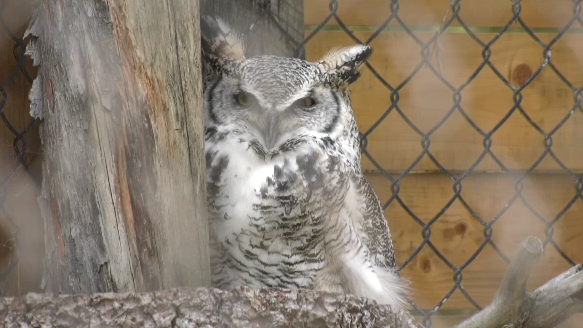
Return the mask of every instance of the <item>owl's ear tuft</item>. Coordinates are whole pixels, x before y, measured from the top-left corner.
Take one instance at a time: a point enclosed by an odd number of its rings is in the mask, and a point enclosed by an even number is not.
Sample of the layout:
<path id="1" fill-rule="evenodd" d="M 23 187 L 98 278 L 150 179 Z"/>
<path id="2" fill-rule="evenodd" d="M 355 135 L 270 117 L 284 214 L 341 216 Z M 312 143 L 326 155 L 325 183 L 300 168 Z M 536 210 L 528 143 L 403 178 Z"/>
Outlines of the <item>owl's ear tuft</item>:
<path id="1" fill-rule="evenodd" d="M 361 71 L 361 67 L 372 54 L 372 48 L 365 45 L 353 45 L 355 46 L 341 47 L 332 49 L 317 62 L 318 67 L 322 74 L 323 82 L 337 88 L 345 87 L 356 81 L 360 77 Z"/>
<path id="2" fill-rule="evenodd" d="M 203 16 L 201 19 L 201 41 L 203 60 L 210 64 L 213 70 L 217 70 L 229 74 L 236 67 L 239 62 L 245 60 L 245 47 L 241 36 L 224 21 L 220 17 Z"/>

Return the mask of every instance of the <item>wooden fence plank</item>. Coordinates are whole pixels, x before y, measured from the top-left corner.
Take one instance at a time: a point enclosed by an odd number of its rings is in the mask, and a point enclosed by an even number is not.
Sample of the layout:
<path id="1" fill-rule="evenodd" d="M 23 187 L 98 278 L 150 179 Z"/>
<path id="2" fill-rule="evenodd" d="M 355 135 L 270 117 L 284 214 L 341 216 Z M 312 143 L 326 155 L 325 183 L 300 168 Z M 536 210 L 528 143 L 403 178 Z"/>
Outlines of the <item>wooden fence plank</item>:
<path id="1" fill-rule="evenodd" d="M 468 260 L 484 241 L 483 225 L 476 220 L 458 199 L 431 226 L 430 240 L 451 264 L 458 267 Z M 411 280 L 415 303 L 424 308 L 432 308 L 454 286 L 453 271 L 426 245 L 421 252 L 403 269 L 402 274 Z M 452 181 L 442 174 L 414 174 L 405 177 L 400 184 L 399 197 L 420 220 L 427 223 L 440 212 L 454 195 Z M 511 176 L 502 174 L 481 174 L 470 176 L 463 180 L 461 195 L 467 203 L 484 221 L 489 222 L 505 209 L 515 192 L 515 182 Z M 550 221 L 575 197 L 576 191 L 571 178 L 566 175 L 551 174 L 530 176 L 522 182 L 524 198 L 540 216 Z M 512 257 L 519 244 L 528 235 L 534 235 L 544 241 L 546 226 L 519 198 L 500 218 L 493 226 L 492 240 L 506 256 Z M 473 262 L 463 270 L 463 285 L 482 307 L 489 304 L 508 266 L 491 246 L 486 246 Z M 397 252 L 397 263 L 402 264 L 423 241 L 422 226 L 415 222 L 397 201 L 392 201 L 386 211 Z M 565 253 L 577 263 L 583 262 L 583 241 L 580 237 L 583 233 L 583 200 L 581 196 L 555 223 L 553 238 Z M 536 288 L 571 266 L 551 245 L 547 247 L 530 279 L 530 288 Z M 392 196 L 390 181 L 380 174 L 368 174 L 368 178 L 383 203 Z M 444 309 L 472 309 L 472 306 L 458 289 L 445 304 Z"/>
<path id="2" fill-rule="evenodd" d="M 426 65 L 400 89 L 396 103 L 405 115 L 421 130 L 426 133 L 441 120 L 454 105 L 453 93 Z M 474 80 L 461 91 L 461 106 L 476 125 L 488 133 L 514 106 L 513 91 L 486 65 Z M 535 123 L 545 131 L 550 131 L 567 115 L 575 104 L 572 91 L 548 65 L 522 92 L 522 107 Z M 423 150 L 420 136 L 393 110 L 368 137 L 368 150 L 383 168 L 398 171 L 408 168 Z M 431 135 L 430 151 L 445 168 L 453 170 L 464 170 L 470 167 L 484 150 L 484 139 L 456 110 L 443 126 Z M 491 149 L 509 169 L 527 169 L 544 153 L 544 137 L 516 110 L 493 136 Z M 405 81 L 422 60 L 421 47 L 404 33 L 382 33 L 371 44 L 374 50 L 369 63 L 391 86 L 397 87 Z M 508 81 L 518 88 L 543 62 L 542 47 L 525 34 L 508 34 L 502 36 L 492 47 L 491 62 Z M 459 88 L 482 64 L 482 48 L 466 34 L 443 34 L 440 40 L 442 47 L 440 58 L 442 75 L 455 88 Z M 361 78 L 352 87 L 352 100 L 357 121 L 362 132 L 369 129 L 392 104 L 391 92 L 366 68 Z M 579 108 L 553 136 L 552 150 L 569 169 L 583 170 L 583 148 L 579 145 L 583 137 L 583 112 Z M 583 57 L 576 55 L 583 52 L 583 35 L 569 34 L 563 36 L 552 48 L 552 62 L 576 88 L 583 83 Z M 323 32 L 318 33 L 306 46 L 308 60 L 316 60 L 331 47 L 355 43 L 343 32 Z M 560 166 L 548 156 L 537 168 L 541 170 L 560 170 Z M 500 170 L 499 166 L 487 156 L 476 170 Z M 414 169 L 418 170 L 436 170 L 435 166 L 426 155 Z M 365 157 L 362 168 L 369 170 L 377 169 Z M 365 41 L 372 33 L 358 32 L 356 36 Z M 479 34 L 481 40 L 491 40 L 495 34 Z M 421 39 L 428 40 L 432 33 L 418 33 Z M 549 42 L 553 35 L 541 35 L 542 41 Z M 437 67 L 434 57 L 431 62 Z"/>

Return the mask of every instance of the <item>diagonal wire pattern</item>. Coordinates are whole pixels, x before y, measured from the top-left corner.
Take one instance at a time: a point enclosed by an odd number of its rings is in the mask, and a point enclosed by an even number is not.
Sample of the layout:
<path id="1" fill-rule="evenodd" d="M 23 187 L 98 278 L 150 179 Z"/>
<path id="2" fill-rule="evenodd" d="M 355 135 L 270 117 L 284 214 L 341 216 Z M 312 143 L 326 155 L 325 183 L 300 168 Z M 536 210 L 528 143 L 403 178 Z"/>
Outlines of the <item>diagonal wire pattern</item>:
<path id="1" fill-rule="evenodd" d="M 366 40 L 360 39 L 338 14 L 343 1 L 329 0 L 329 14 L 321 23 L 313 27 L 299 47 L 303 47 L 330 24 L 335 25 L 356 44 L 371 44 L 391 24 L 391 29 L 398 29 L 413 41 L 418 47 L 421 59 L 415 68 L 401 81 L 396 84 L 389 83 L 371 63 L 366 63 L 366 67 L 386 89 L 390 99 L 390 106 L 365 130 L 360 133 L 362 154 L 388 182 L 392 195 L 386 199 L 381 199 L 385 210 L 395 202 L 421 227 L 422 241 L 406 260 L 400 266 L 400 271 L 412 262 L 424 248 L 429 248 L 452 272 L 453 283 L 451 288 L 432 309 L 421 309 L 415 303 L 411 304 L 423 318 L 423 325 L 431 328 L 431 318 L 457 289 L 475 309 L 481 309 L 480 305 L 464 287 L 463 272 L 487 247 L 491 247 L 507 264 L 510 254 L 505 254 L 492 238 L 496 224 L 515 203 L 521 203 L 535 217 L 545 225 L 545 247 L 552 246 L 569 265 L 574 265 L 575 261 L 567 255 L 553 238 L 554 226 L 575 203 L 582 201 L 583 178 L 564 164 L 553 149 L 553 137 L 573 116 L 582 114 L 581 99 L 582 86 L 571 83 L 557 67 L 551 58 L 553 46 L 570 30 L 583 27 L 583 22 L 580 16 L 582 0 L 563 0 L 560 5 L 572 6 L 572 16 L 548 44 L 544 42 L 535 34 L 536 28 L 530 28 L 521 17 L 522 0 L 509 0 L 507 9 L 513 15 L 489 41 L 482 41 L 464 20 L 461 11 L 464 0 L 450 0 L 448 13 L 433 36 L 424 42 L 401 16 L 401 0 L 391 0 L 387 7 L 378 8 L 377 12 L 383 12 L 386 18 L 371 34 Z M 426 221 L 422 220 L 406 203 L 400 195 L 402 181 L 424 158 L 428 158 L 440 172 L 451 180 L 453 195 L 433 217 Z M 432 227 L 456 201 L 483 227 L 483 243 L 459 266 L 454 265 L 439 249 L 432 239 Z M 401 106 L 401 94 L 422 69 L 428 69 L 451 94 L 453 104 L 431 128 L 425 132 L 409 118 Z M 524 92 L 540 75 L 543 70 L 552 70 L 572 92 L 574 105 L 552 129 L 546 130 L 535 122 L 523 106 Z M 483 217 L 474 210 L 462 194 L 464 180 L 486 159 L 491 159 L 501 171 L 514 181 L 514 193 L 500 211 L 490 218 Z M 432 137 L 455 113 L 459 114 L 481 137 L 483 149 L 470 166 L 460 173 L 448 169 L 439 161 L 431 149 Z M 386 120 L 396 115 L 420 137 L 421 152 L 402 172 L 392 173 L 375 158 L 376 154 L 368 150 L 370 136 Z M 573 180 L 574 192 L 570 200 L 559 213 L 552 217 L 546 217 L 537 211 L 524 195 L 524 180 L 532 174 L 542 161 L 550 158 Z M 540 46 L 542 62 L 522 84 L 516 87 L 492 62 L 493 47 L 503 35 L 518 25 Z M 491 129 L 485 130 L 474 121 L 462 103 L 465 89 L 481 74 L 489 69 L 512 94 L 513 104 Z M 541 137 L 544 149 L 528 168 L 519 172 L 513 172 L 493 150 L 493 136 L 515 115 L 520 115 Z M 454 23 L 457 30 L 468 35 L 481 50 L 481 62 L 467 79 L 460 84 L 454 85 L 442 74 L 439 65 L 432 62 L 433 53 L 439 46 L 440 35 L 448 29 L 452 28 Z"/>
<path id="2" fill-rule="evenodd" d="M 367 38 L 359 38 L 354 28 L 345 23 L 346 19 L 340 15 L 344 1 L 329 0 L 327 12 L 320 23 L 309 29 L 303 41 L 298 42 L 285 27 L 276 25 L 296 48 L 296 56 L 305 58 L 306 46 L 329 26 L 334 25 L 356 44 L 372 44 L 388 28 L 397 30 L 414 44 L 421 60 L 399 81 L 391 83 L 383 76 L 381 69 L 368 62 L 366 68 L 386 90 L 390 103 L 367 128 L 360 131 L 362 155 L 386 181 L 392 194 L 381 201 L 385 210 L 392 206 L 399 206 L 420 228 L 421 241 L 400 265 L 399 271 L 411 265 L 423 250 L 430 250 L 451 272 L 452 286 L 431 309 L 423 309 L 413 302 L 412 306 L 423 319 L 424 327 L 431 327 L 432 317 L 456 291 L 462 294 L 475 309 L 481 309 L 474 296 L 464 285 L 464 272 L 488 247 L 508 264 L 510 254 L 506 254 L 493 238 L 499 222 L 515 204 L 522 204 L 545 228 L 545 248 L 553 248 L 569 266 L 575 264 L 555 238 L 555 226 L 575 204 L 583 202 L 583 176 L 563 162 L 553 145 L 560 130 L 577 115 L 582 116 L 581 93 L 583 86 L 572 83 L 551 57 L 557 42 L 573 31 L 583 29 L 583 21 L 581 17 L 581 0 L 557 0 L 557 6 L 568 6 L 573 14 L 547 43 L 536 34 L 541 28 L 530 27 L 523 19 L 523 0 L 507 0 L 507 13 L 511 16 L 505 24 L 488 35 L 493 34 L 489 40 L 483 40 L 465 20 L 462 10 L 466 0 L 445 0 L 450 7 L 437 30 L 421 29 L 426 36 L 429 31 L 434 34 L 425 40 L 419 34 L 419 28 L 407 24 L 402 8 L 403 0 L 387 0 L 386 5 L 377 9 L 386 19 L 369 31 Z M 3 209 L 8 183 L 18 169 L 29 170 L 24 156 L 28 147 L 26 135 L 37 121 L 33 119 L 19 131 L 5 115 L 7 100 L 10 96 L 6 88 L 20 74 L 31 83 L 31 77 L 24 67 L 24 41 L 13 33 L 3 19 L 7 0 L 0 0 L 0 33 L 4 33 L 12 40 L 14 63 L 7 79 L 0 82 L 0 118 L 13 137 L 15 160 L 9 172 L 0 178 L 0 215 L 7 220 L 13 232 L 14 238 L 18 238 L 18 227 Z M 430 161 L 451 183 L 452 194 L 438 211 L 428 219 L 424 219 L 409 206 L 402 193 L 402 182 L 423 159 Z M 432 236 L 435 225 L 455 203 L 461 205 L 480 227 L 483 238 L 476 249 L 471 252 L 463 263 L 457 265 L 442 252 L 438 243 Z M 513 190 L 505 205 L 492 216 L 486 217 L 474 208 L 462 192 L 468 179 L 486 159 L 492 162 L 513 182 Z M 524 194 L 525 180 L 533 174 L 543 161 L 552 161 L 573 181 L 573 187 L 569 200 L 559 212 L 551 216 L 541 213 Z M 553 128 L 546 129 L 533 118 L 524 104 L 526 91 L 543 72 L 552 72 L 571 93 L 574 102 Z M 384 121 L 400 119 L 418 136 L 421 150 L 407 167 L 398 172 L 384 166 L 377 153 L 370 149 L 372 134 L 380 129 Z M 403 95 L 422 70 L 429 71 L 451 98 L 451 104 L 433 125 L 424 129 L 408 116 L 404 106 Z M 432 145 L 435 136 L 456 114 L 480 137 L 482 149 L 464 170 L 453 170 L 439 160 Z M 521 28 L 540 51 L 540 64 L 519 86 L 510 81 L 492 59 L 501 38 L 517 28 Z M 506 108 L 503 116 L 489 130 L 480 126 L 465 103 L 468 87 L 486 72 L 493 73 L 512 96 L 512 106 Z M 495 137 L 512 119 L 520 118 L 539 135 L 543 149 L 527 168 L 519 171 L 513 170 L 495 150 Z M 442 34 L 452 29 L 465 34 L 480 51 L 480 62 L 462 82 L 453 83 L 443 74 L 440 62 L 433 59 L 439 51 Z M 0 267 L 0 296 L 6 295 L 9 287 L 7 278 L 18 262 L 16 258 L 8 267 Z M 272 9 L 272 1 L 262 1 L 265 5 L 259 19 L 266 19 L 276 23 L 281 19 Z M 279 4 L 276 8 L 284 8 Z"/>
<path id="3" fill-rule="evenodd" d="M 38 120 L 31 118 L 29 122 L 21 129 L 16 128 L 6 115 L 8 100 L 10 96 L 7 90 L 7 86 L 14 82 L 18 75 L 22 75 L 29 83 L 32 83 L 32 78 L 26 70 L 24 63 L 25 53 L 25 43 L 23 39 L 19 37 L 10 29 L 5 20 L 6 10 L 8 0 L 0 0 L 0 33 L 4 33 L 13 43 L 12 53 L 14 58 L 14 62 L 9 75 L 4 81 L 0 81 L 0 118 L 3 123 L 3 128 L 7 130 L 13 137 L 12 147 L 15 153 L 15 159 L 7 173 L 0 177 L 0 216 L 8 227 L 10 236 L 9 240 L 2 241 L 0 247 L 6 247 L 10 249 L 10 253 L 14 251 L 14 245 L 19 237 L 19 230 L 17 222 L 17 218 L 11 218 L 4 208 L 5 203 L 10 181 L 19 169 L 23 169 L 30 173 L 25 157 L 28 147 L 26 135 L 31 130 Z M 11 254 L 7 265 L 0 267 L 0 296 L 8 296 L 8 292 L 10 288 L 10 282 L 9 275 L 14 271 L 18 264 L 18 257 Z M 34 180 L 36 179 L 31 175 Z"/>

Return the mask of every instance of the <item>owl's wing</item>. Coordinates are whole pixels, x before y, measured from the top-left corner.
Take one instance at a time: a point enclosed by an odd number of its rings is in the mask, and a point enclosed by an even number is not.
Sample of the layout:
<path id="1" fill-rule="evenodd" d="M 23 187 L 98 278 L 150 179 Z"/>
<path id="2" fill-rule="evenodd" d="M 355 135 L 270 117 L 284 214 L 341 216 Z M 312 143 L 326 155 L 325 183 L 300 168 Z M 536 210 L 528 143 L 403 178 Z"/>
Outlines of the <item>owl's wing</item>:
<path id="1" fill-rule="evenodd" d="M 386 268 L 395 268 L 395 253 L 389 227 L 380 202 L 376 194 L 367 180 L 362 174 L 355 174 L 351 180 L 351 187 L 354 188 L 357 199 L 355 203 L 361 215 L 352 216 L 359 222 L 354 222 L 358 228 L 359 236 L 367 247 L 369 251 L 371 258 L 375 265 Z"/>
<path id="2" fill-rule="evenodd" d="M 349 192 L 346 197 L 346 213 L 352 224 L 360 242 L 365 246 L 368 251 L 365 258 L 344 257 L 341 262 L 340 271 L 344 274 L 347 290 L 351 293 L 373 299 L 382 304 L 390 304 L 395 310 L 407 308 L 407 289 L 408 283 L 399 276 L 395 263 L 395 253 L 388 225 L 379 200 L 368 181 L 361 173 L 357 172 L 351 176 Z"/>

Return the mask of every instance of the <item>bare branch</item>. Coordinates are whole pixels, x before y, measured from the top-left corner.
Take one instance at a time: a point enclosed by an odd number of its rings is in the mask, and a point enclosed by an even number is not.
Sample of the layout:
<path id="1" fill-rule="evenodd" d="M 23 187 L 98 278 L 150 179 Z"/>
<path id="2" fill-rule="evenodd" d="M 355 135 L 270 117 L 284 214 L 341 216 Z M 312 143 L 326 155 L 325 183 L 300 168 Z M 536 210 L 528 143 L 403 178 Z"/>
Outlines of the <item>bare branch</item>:
<path id="1" fill-rule="evenodd" d="M 344 327 L 397 328 L 420 328 L 409 313 L 404 310 L 394 314 L 388 306 L 382 306 L 373 301 L 350 295 L 343 295 L 307 290 L 294 291 L 275 288 L 253 289 L 245 286 L 229 291 L 208 288 L 186 289 L 176 289 L 153 293 L 73 295 L 29 294 L 21 298 L 0 298 L 0 326 L 8 328 L 25 327 L 176 327 L 305 327 L 340 328 Z"/>
<path id="2" fill-rule="evenodd" d="M 535 237 L 530 236 L 521 244 L 521 248 L 517 252 L 515 259 L 511 262 L 498 291 L 494 298 L 493 303 L 501 303 L 502 306 L 511 306 L 522 302 L 526 295 L 526 286 L 530 273 L 542 254 L 543 248 L 542 242 Z"/>
<path id="3" fill-rule="evenodd" d="M 535 302 L 531 317 L 525 326 L 529 328 L 548 327 L 553 327 L 564 321 L 576 313 L 583 313 L 583 265 L 577 265 L 538 289 L 533 294 Z"/>
<path id="4" fill-rule="evenodd" d="M 293 290 L 273 288 L 253 289 L 246 286 L 229 291 L 205 288 L 173 290 L 150 293 L 73 295 L 29 294 L 21 298 L 0 298 L 0 326 L 9 328 L 27 326 L 54 326 L 58 322 L 59 327 L 97 326 L 118 327 L 201 327 L 362 327 L 421 328 L 407 311 L 393 312 L 389 306 L 379 305 L 373 301 L 351 295 L 334 294 L 311 290 Z M 517 252 L 491 304 L 479 313 L 457 326 L 457 328 L 477 327 L 482 328 L 551 328 L 579 312 L 583 312 L 583 265 L 575 266 L 550 281 L 532 293 L 526 292 L 526 285 L 529 275 L 543 250 L 541 241 L 534 237 L 528 237 Z"/>
<path id="5" fill-rule="evenodd" d="M 455 327 L 458 328 L 486 328 L 513 327 L 534 328 L 553 327 L 566 320 L 576 313 L 583 312 L 583 265 L 575 266 L 542 286 L 532 293 L 527 292 L 526 285 L 529 276 L 533 268 L 543 251 L 542 243 L 537 237 L 529 236 L 522 244 L 510 265 L 498 291 L 491 304 L 475 315 Z"/>

